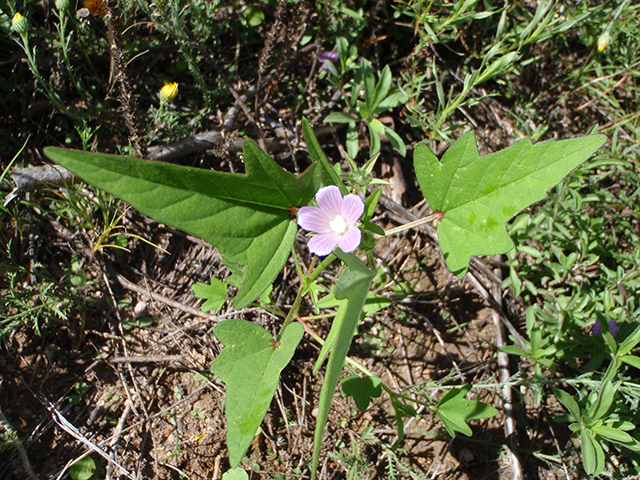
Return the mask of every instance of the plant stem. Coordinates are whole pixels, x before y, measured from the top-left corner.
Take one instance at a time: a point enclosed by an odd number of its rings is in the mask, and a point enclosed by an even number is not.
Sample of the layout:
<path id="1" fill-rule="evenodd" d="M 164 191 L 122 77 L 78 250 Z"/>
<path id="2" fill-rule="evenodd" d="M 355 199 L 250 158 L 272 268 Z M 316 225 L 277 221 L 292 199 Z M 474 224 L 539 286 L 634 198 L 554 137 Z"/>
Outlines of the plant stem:
<path id="1" fill-rule="evenodd" d="M 385 236 L 389 236 L 427 223 L 439 218 L 442 214 L 436 213 L 433 214 L 428 216 L 391 229 L 385 231 Z"/>
<path id="2" fill-rule="evenodd" d="M 33 480 L 39 480 L 39 478 L 34 471 L 30 463 L 25 449 L 19 439 L 15 430 L 4 415 L 0 409 L 0 425 L 6 430 L 6 434 L 2 436 L 12 447 L 16 449 L 20 457 L 24 469 L 29 477 Z"/>
<path id="3" fill-rule="evenodd" d="M 298 290 L 296 298 L 292 307 L 284 321 L 282 326 L 278 334 L 277 341 L 281 339 L 285 329 L 298 315 L 299 309 L 303 298 L 307 291 L 307 289 L 303 287 Z M 316 279 L 319 275 L 337 256 L 330 254 L 316 268 L 306 279 L 306 281 L 310 282 Z"/>

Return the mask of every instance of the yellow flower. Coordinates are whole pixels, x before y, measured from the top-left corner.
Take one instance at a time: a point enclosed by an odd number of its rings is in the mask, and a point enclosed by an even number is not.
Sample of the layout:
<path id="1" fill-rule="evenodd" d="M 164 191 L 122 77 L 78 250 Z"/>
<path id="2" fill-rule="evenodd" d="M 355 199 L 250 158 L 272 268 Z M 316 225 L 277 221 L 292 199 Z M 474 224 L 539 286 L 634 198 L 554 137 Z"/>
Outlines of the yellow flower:
<path id="1" fill-rule="evenodd" d="M 21 35 L 27 34 L 28 28 L 28 22 L 26 18 L 18 12 L 14 16 L 12 20 L 11 25 L 12 30 Z"/>
<path id="2" fill-rule="evenodd" d="M 161 103 L 166 103 L 172 100 L 177 96 L 178 92 L 178 82 L 173 82 L 171 83 L 166 83 L 162 88 L 159 93 Z"/>

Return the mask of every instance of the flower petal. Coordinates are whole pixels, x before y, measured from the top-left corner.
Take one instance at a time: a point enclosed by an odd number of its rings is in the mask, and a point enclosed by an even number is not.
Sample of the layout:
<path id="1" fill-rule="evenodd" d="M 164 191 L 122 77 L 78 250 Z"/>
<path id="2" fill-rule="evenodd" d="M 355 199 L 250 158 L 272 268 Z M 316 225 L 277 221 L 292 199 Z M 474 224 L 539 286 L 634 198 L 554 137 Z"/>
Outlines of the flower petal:
<path id="1" fill-rule="evenodd" d="M 315 197 L 319 207 L 323 212 L 325 214 L 332 219 L 337 215 L 340 215 L 342 211 L 342 205 L 343 199 L 339 188 L 333 184 L 319 189 Z"/>
<path id="2" fill-rule="evenodd" d="M 341 214 L 347 221 L 350 225 L 354 225 L 360 218 L 364 212 L 365 205 L 364 204 L 360 197 L 354 194 L 349 194 L 345 196 L 342 202 L 342 207 Z"/>
<path id="3" fill-rule="evenodd" d="M 618 327 L 615 319 L 613 319 L 608 321 L 609 333 L 613 336 L 611 337 L 616 337 L 619 332 L 619 328 Z"/>
<path id="4" fill-rule="evenodd" d="M 338 245 L 345 253 L 349 253 L 353 251 L 360 245 L 361 241 L 361 233 L 360 229 L 356 227 L 352 227 L 339 239 Z"/>
<path id="5" fill-rule="evenodd" d="M 315 254 L 319 256 L 325 256 L 331 253 L 338 244 L 341 238 L 339 235 L 332 233 L 324 233 L 313 236 L 309 241 L 307 245 L 310 251 Z"/>
<path id="6" fill-rule="evenodd" d="M 298 214 L 298 225 L 305 230 L 321 233 L 327 233 L 331 232 L 330 219 L 317 207 L 306 206 L 299 209 Z"/>

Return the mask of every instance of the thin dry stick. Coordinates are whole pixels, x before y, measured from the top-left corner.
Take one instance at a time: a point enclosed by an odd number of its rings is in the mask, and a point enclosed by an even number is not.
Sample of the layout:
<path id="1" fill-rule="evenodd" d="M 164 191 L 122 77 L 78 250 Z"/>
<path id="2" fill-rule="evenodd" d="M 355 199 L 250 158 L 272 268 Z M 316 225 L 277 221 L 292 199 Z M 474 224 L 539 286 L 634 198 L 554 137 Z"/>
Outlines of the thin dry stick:
<path id="1" fill-rule="evenodd" d="M 498 350 L 497 355 L 497 359 L 499 371 L 499 377 L 503 385 L 501 392 L 506 418 L 504 425 L 505 437 L 507 440 L 507 452 L 512 470 L 513 480 L 524 480 L 521 463 L 518 454 L 518 448 L 516 426 L 516 421 L 514 413 L 512 397 L 512 388 L 508 383 L 510 376 L 508 354 Z M 496 339 L 496 344 L 499 349 L 506 345 L 503 326 L 500 315 L 495 309 L 491 313 L 494 324 Z M 494 283 L 491 287 L 491 294 L 496 303 L 501 304 L 501 287 Z M 494 273 L 498 276 L 502 275 L 497 268 Z"/>
<path id="2" fill-rule="evenodd" d="M 47 401 L 45 406 L 52 416 L 53 419 L 59 427 L 77 440 L 84 444 L 88 448 L 101 456 L 111 464 L 115 465 L 120 471 L 123 474 L 132 480 L 136 480 L 127 469 L 117 462 L 113 456 L 100 447 L 83 436 L 75 426 L 71 424 L 51 402 Z"/>
<path id="3" fill-rule="evenodd" d="M 107 38 L 110 45 L 109 50 L 115 78 L 119 85 L 120 89 L 119 99 L 122 106 L 124 120 L 129 132 L 129 139 L 137 155 L 144 159 L 146 155 L 147 144 L 144 138 L 143 130 L 140 125 L 137 100 L 133 93 L 129 77 L 126 71 L 127 64 L 124 53 L 121 46 L 122 45 L 120 31 L 116 28 L 113 9 L 109 7 L 104 18 L 106 23 L 107 31 Z"/>
<path id="4" fill-rule="evenodd" d="M 555 431 L 552 426 L 552 423 L 548 417 L 546 412 L 547 411 L 543 410 L 543 414 L 545 415 L 547 422 L 553 438 L 554 444 L 559 454 L 559 458 L 560 458 L 562 462 L 562 466 L 564 471 L 566 480 L 571 480 L 566 464 L 564 460 L 564 453 L 560 446 Z"/>
<path id="5" fill-rule="evenodd" d="M 119 368 L 117 371 L 127 397 L 126 405 L 113 434 L 110 444 L 111 449 L 115 449 L 123 428 L 132 410 L 138 418 L 139 414 L 135 407 L 134 400 L 131 395 L 124 376 Z M 102 266 L 103 279 L 112 301 L 113 305 L 118 305 L 111 287 L 111 285 L 106 275 L 104 266 Z M 141 398 L 130 364 L 126 364 L 130 375 L 135 387 L 138 398 Z M 122 336 L 122 320 L 116 307 L 115 314 L 118 321 L 118 326 L 120 330 L 119 334 Z M 111 464 L 107 466 L 106 479 L 109 480 L 111 476 Z M 126 346 L 126 342 L 122 341 L 123 348 L 126 356 L 128 354 Z M 114 328 L 110 325 L 112 333 L 114 333 Z M 113 339 L 115 344 L 116 338 Z M 117 339 L 121 340 L 121 336 Z"/>
<path id="6" fill-rule="evenodd" d="M 113 357 L 106 359 L 112 363 L 172 363 L 170 362 L 184 363 L 184 357 L 181 355 L 138 355 L 134 356 L 125 356 Z"/>
<path id="7" fill-rule="evenodd" d="M 189 306 L 182 304 L 160 294 L 152 292 L 130 281 L 109 267 L 110 274 L 125 288 L 135 292 L 151 300 L 163 303 L 167 305 L 195 316 L 216 322 L 222 321 L 222 318 L 217 316 L 208 314 Z"/>

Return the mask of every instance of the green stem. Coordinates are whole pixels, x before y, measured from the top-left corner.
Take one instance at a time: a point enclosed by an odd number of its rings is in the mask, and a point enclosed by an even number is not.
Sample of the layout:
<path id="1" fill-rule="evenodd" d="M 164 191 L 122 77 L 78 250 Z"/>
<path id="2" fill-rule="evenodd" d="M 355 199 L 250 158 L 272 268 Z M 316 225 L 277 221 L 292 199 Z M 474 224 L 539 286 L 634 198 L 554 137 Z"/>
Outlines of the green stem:
<path id="1" fill-rule="evenodd" d="M 284 321 L 277 338 L 279 342 L 286 327 L 297 317 L 302 300 L 307 291 L 305 287 L 299 289 L 293 305 Z M 336 256 L 330 253 L 307 278 L 306 281 L 310 282 L 316 279 L 320 274 L 336 257 Z"/>
<path id="2" fill-rule="evenodd" d="M 35 60 L 33 53 L 30 48 L 29 43 L 29 39 L 27 34 L 20 34 L 20 38 L 22 39 L 22 44 L 20 44 L 24 51 L 27 57 L 29 67 L 38 82 L 42 87 L 46 95 L 59 110 L 61 112 L 76 120 L 82 120 L 79 116 L 70 111 L 64 104 L 57 93 L 51 89 L 49 85 L 45 82 L 40 73 Z"/>

